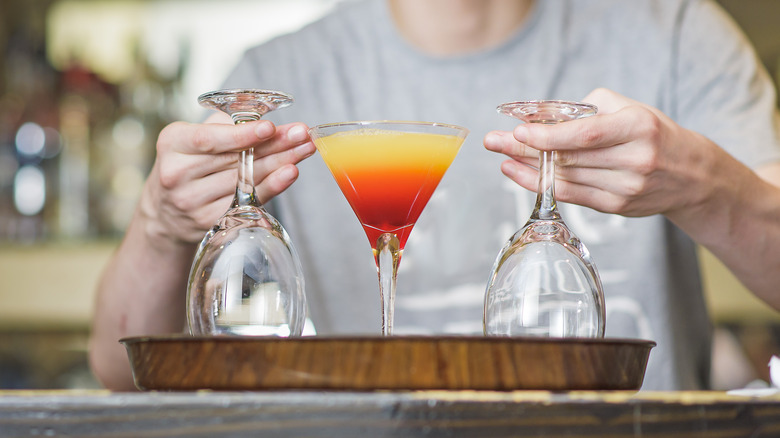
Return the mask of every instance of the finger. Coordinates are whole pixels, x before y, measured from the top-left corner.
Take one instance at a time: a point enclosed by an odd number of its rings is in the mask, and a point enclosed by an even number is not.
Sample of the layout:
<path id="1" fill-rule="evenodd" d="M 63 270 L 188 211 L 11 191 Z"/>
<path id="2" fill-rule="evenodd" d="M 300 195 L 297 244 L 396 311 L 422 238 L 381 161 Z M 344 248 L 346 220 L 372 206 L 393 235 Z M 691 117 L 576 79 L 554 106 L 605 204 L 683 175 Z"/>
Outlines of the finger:
<path id="1" fill-rule="evenodd" d="M 199 229 L 204 232 L 214 226 L 220 218 L 229 208 L 232 202 L 235 194 L 231 194 L 214 200 L 206 204 L 200 206 L 192 212 L 191 216 L 196 223 Z M 200 238 L 204 235 L 201 233 Z"/>
<path id="2" fill-rule="evenodd" d="M 160 180 L 163 187 L 173 189 L 190 181 L 199 179 L 212 174 L 231 170 L 235 171 L 237 167 L 238 155 L 234 152 L 230 152 L 214 155 L 195 155 L 167 152 L 169 153 L 159 153 L 157 157 L 160 171 Z"/>
<path id="3" fill-rule="evenodd" d="M 641 201 L 648 191 L 647 182 L 634 176 L 630 173 L 608 170 L 592 170 L 575 169 L 570 173 L 563 175 L 559 171 L 556 175 L 555 188 L 556 201 L 585 206 L 602 212 L 618 214 L 629 216 L 640 216 L 652 213 Z M 528 190 L 538 191 L 538 171 L 512 160 L 508 160 L 503 163 L 501 168 L 503 173 L 512 180 Z"/>
<path id="4" fill-rule="evenodd" d="M 231 150 L 219 153 L 209 154 L 207 150 L 219 150 L 205 147 L 188 148 L 183 146 L 172 150 L 160 150 L 157 155 L 161 162 L 161 174 L 163 182 L 166 187 L 173 187 L 183 181 L 198 179 L 210 174 L 236 168 L 238 156 L 236 151 Z M 257 139 L 246 145 L 244 149 L 253 148 L 256 160 L 265 156 L 279 153 L 293 148 L 296 152 L 288 156 L 294 159 L 288 159 L 280 164 L 295 163 L 312 154 L 315 149 L 309 138 L 306 126 L 300 123 L 285 125 L 277 130 L 270 122 L 262 121 L 257 130 L 261 131 Z M 226 125 L 194 125 L 180 124 L 181 126 L 168 125 L 169 132 L 161 136 L 160 143 L 164 145 L 171 143 L 170 137 L 186 137 L 188 133 L 182 131 L 193 130 L 212 139 L 219 138 L 223 134 L 218 132 L 217 126 L 225 127 L 229 130 L 242 129 L 243 125 L 236 126 Z M 260 138 L 268 133 L 264 130 L 268 127 L 274 132 L 270 137 Z M 263 177 L 273 169 L 259 174 Z M 208 143 L 213 140 L 201 140 Z M 158 149 L 162 149 L 158 144 Z"/>
<path id="5" fill-rule="evenodd" d="M 207 205 L 225 197 L 232 196 L 235 194 L 237 171 L 234 166 L 234 168 L 214 173 L 189 181 L 186 186 L 173 190 L 169 194 L 169 202 L 176 206 L 176 208 L 184 212 L 190 212 L 198 210 L 202 206 Z"/>
<path id="6" fill-rule="evenodd" d="M 280 193 L 290 185 L 297 177 L 298 170 L 294 165 L 314 153 L 316 149 L 310 141 L 295 148 L 260 159 L 254 160 L 254 184 L 267 192 L 263 195 L 267 200 Z M 237 174 L 236 160 L 234 156 L 231 164 L 218 171 L 205 174 L 191 180 L 186 191 L 175 192 L 173 201 L 183 210 L 189 211 L 196 206 L 213 202 L 225 196 L 232 195 L 235 189 Z M 273 178 L 268 182 L 263 183 L 269 177 Z"/>
<path id="7" fill-rule="evenodd" d="M 501 163 L 501 170 L 504 175 L 522 187 L 530 191 L 535 192 L 538 190 L 539 180 L 539 173 L 538 169 L 525 164 L 520 163 L 514 160 L 507 160 Z"/>
<path id="8" fill-rule="evenodd" d="M 312 142 L 307 142 L 293 148 L 267 156 L 255 160 L 254 167 L 254 179 L 255 185 L 259 184 L 272 173 L 281 168 L 288 165 L 294 165 L 311 156 L 316 152 L 316 148 Z"/>
<path id="9" fill-rule="evenodd" d="M 224 196 L 208 203 L 196 206 L 194 209 L 185 211 L 181 210 L 168 198 L 159 205 L 160 216 L 168 228 L 180 238 L 189 242 L 197 242 L 203 238 L 203 233 L 214 225 L 222 214 L 227 210 L 232 199 L 232 195 L 228 196 Z"/>
<path id="10" fill-rule="evenodd" d="M 236 169 L 213 174 L 191 182 L 187 190 L 178 191 L 170 193 L 168 204 L 173 206 L 191 220 L 198 229 L 205 230 L 212 226 L 223 212 L 227 210 L 235 195 Z M 299 173 L 296 167 L 291 164 L 277 169 L 265 178 L 255 189 L 259 202 L 264 203 L 288 188 L 297 178 Z"/>
<path id="11" fill-rule="evenodd" d="M 223 212 L 227 209 L 228 199 L 232 199 L 235 193 L 235 189 L 237 170 L 231 169 L 210 175 L 191 182 L 187 191 L 175 192 L 170 195 L 170 200 L 180 211 L 192 212 L 193 217 L 198 217 L 200 211 L 210 211 L 215 204 L 224 205 Z M 297 179 L 299 172 L 296 166 L 292 164 L 287 164 L 276 168 L 261 179 L 256 178 L 256 194 L 261 203 L 265 203 L 288 188 Z"/>
<path id="12" fill-rule="evenodd" d="M 624 176 L 616 176 L 617 172 L 606 170 L 599 170 L 574 168 L 565 170 L 559 169 L 556 170 L 556 197 L 559 201 L 568 202 L 576 201 L 571 196 L 567 196 L 564 188 L 565 184 L 587 186 L 606 191 L 615 192 L 619 191 L 619 185 L 614 181 L 619 181 Z M 508 160 L 503 163 L 501 168 L 503 173 L 511 179 L 527 189 L 534 191 L 538 190 L 539 173 L 538 169 L 512 160 Z"/>
<path id="13" fill-rule="evenodd" d="M 569 168 L 610 169 L 623 170 L 632 169 L 636 170 L 644 167 L 646 163 L 653 163 L 657 158 L 657 151 L 647 143 L 638 141 L 631 143 L 625 143 L 606 148 L 600 148 L 577 150 L 556 150 L 554 156 L 556 167 L 560 169 Z"/>
<path id="14" fill-rule="evenodd" d="M 580 205 L 605 213 L 620 214 L 627 216 L 636 216 L 638 215 L 624 209 L 628 204 L 626 199 L 615 193 L 595 186 L 577 184 L 569 181 L 560 181 L 556 180 L 556 199 L 561 202 Z"/>
<path id="15" fill-rule="evenodd" d="M 634 149 L 634 153 L 626 153 L 628 148 L 624 145 L 619 145 L 613 148 L 604 148 L 584 150 L 560 151 L 555 151 L 555 163 L 559 168 L 568 167 L 578 167 L 600 169 L 631 168 L 641 164 L 640 155 Z M 540 152 L 516 140 L 509 133 L 497 131 L 485 135 L 485 147 L 489 150 L 505 154 L 514 160 L 538 170 Z"/>
<path id="16" fill-rule="evenodd" d="M 518 125 L 513 131 L 513 135 L 516 140 L 538 150 L 558 151 L 571 150 L 592 149 L 613 146 L 651 135 L 658 124 L 656 115 L 652 111 L 640 106 L 632 106 L 610 114 L 603 114 L 553 125 L 530 123 Z"/>
<path id="17" fill-rule="evenodd" d="M 281 193 L 289 187 L 298 178 L 299 172 L 296 166 L 291 164 L 288 164 L 277 169 L 268 175 L 256 188 L 257 196 L 261 203 L 267 202 L 275 196 Z"/>
<path id="18" fill-rule="evenodd" d="M 566 202 L 572 202 L 572 198 L 567 194 L 565 188 L 567 184 L 590 187 L 613 194 L 627 200 L 631 200 L 652 194 L 653 181 L 635 173 L 628 171 L 611 169 L 557 168 L 556 173 L 556 194 L 560 194 L 560 200 Z"/>
<path id="19" fill-rule="evenodd" d="M 597 187 L 582 185 L 567 181 L 563 181 L 556 179 L 555 191 L 556 201 L 584 205 L 602 212 L 609 205 L 614 197 L 612 193 L 601 189 Z M 535 193 L 538 189 L 539 172 L 535 169 L 512 160 L 507 160 L 501 164 L 501 169 L 504 174 L 513 181 L 522 187 Z M 586 203 L 585 200 L 595 200 L 599 201 L 596 203 Z"/>
<path id="20" fill-rule="evenodd" d="M 278 152 L 284 148 L 295 147 L 311 140 L 308 134 L 308 127 L 302 123 L 293 123 L 275 127 L 275 133 L 269 138 L 258 138 L 261 141 L 251 146 L 255 148 L 255 158 Z M 230 117 L 223 113 L 219 112 L 214 114 L 206 120 L 206 123 L 218 123 L 232 125 Z M 270 146 L 264 142 L 271 141 L 270 145 L 277 145 L 276 147 Z"/>
<path id="21" fill-rule="evenodd" d="M 276 127 L 276 131 L 272 137 L 254 145 L 254 149 L 255 159 L 260 158 L 296 148 L 302 145 L 310 144 L 304 148 L 313 152 L 314 146 L 308 134 L 308 128 L 305 124 L 299 123 L 293 123 L 291 124 L 283 125 Z"/>
<path id="22" fill-rule="evenodd" d="M 521 160 L 525 158 L 536 158 L 538 161 L 538 151 L 530 148 L 525 144 L 517 141 L 510 132 L 502 131 L 491 131 L 484 137 L 483 142 L 486 149 L 495 152 L 503 154 L 516 160 Z"/>
<path id="23" fill-rule="evenodd" d="M 274 137 L 277 128 L 269 121 L 262 120 L 234 125 L 219 123 L 191 124 L 180 122 L 169 125 L 160 133 L 160 143 L 173 145 L 173 150 L 183 154 L 200 154 L 215 155 L 228 152 L 235 152 L 251 148 Z"/>

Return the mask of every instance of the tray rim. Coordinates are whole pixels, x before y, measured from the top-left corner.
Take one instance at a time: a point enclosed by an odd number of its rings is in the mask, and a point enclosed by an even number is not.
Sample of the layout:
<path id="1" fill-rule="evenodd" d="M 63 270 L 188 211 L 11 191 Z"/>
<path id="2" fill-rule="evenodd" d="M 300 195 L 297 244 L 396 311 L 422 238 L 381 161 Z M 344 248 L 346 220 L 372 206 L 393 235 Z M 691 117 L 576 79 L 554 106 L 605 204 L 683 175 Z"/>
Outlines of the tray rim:
<path id="1" fill-rule="evenodd" d="M 315 342 L 380 342 L 384 343 L 397 342 L 425 342 L 429 343 L 446 342 L 462 342 L 466 343 L 479 342 L 506 343 L 571 344 L 624 345 L 646 346 L 652 348 L 658 345 L 656 341 L 636 338 L 581 338 L 569 337 L 565 338 L 520 336 L 450 335 L 393 335 L 389 336 L 375 335 L 322 335 L 291 337 L 265 336 L 244 336 L 232 335 L 200 336 L 184 334 L 168 334 L 166 335 L 145 335 L 131 336 L 120 338 L 118 342 L 127 346 L 140 343 L 157 343 L 180 342 L 192 343 L 209 342 L 226 343 L 224 342 L 263 343 L 292 342 L 298 343 Z"/>

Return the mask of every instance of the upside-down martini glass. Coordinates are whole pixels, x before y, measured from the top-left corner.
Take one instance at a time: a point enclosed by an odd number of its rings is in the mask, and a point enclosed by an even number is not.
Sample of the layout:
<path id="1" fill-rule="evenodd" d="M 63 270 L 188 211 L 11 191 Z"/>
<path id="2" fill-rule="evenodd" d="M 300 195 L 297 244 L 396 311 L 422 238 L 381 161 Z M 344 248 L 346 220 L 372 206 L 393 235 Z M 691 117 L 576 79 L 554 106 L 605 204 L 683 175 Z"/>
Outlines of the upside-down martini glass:
<path id="1" fill-rule="evenodd" d="M 534 209 L 527 223 L 511 237 L 497 257 L 486 289 L 483 321 L 485 335 L 600 338 L 604 336 L 605 324 L 605 309 L 602 285 L 595 265 L 587 248 L 564 223 L 558 210 L 555 194 L 554 152 L 541 152 L 538 191 Z M 497 109 L 500 113 L 516 118 L 526 123 L 555 124 L 595 115 L 598 109 L 593 105 L 576 102 L 542 100 L 513 102 L 500 105 Z"/>
<path id="2" fill-rule="evenodd" d="M 306 305 L 303 276 L 299 258 L 286 232 L 280 223 L 266 211 L 257 198 L 254 185 L 253 170 L 254 157 L 253 148 L 239 152 L 238 178 L 233 201 L 229 209 L 205 235 L 195 255 L 188 282 L 187 301 L 188 326 L 192 335 L 298 336 L 302 332 L 306 315 Z M 197 98 L 202 106 L 228 113 L 235 124 L 259 120 L 265 113 L 290 105 L 293 101 L 292 97 L 282 92 L 252 89 L 235 89 L 210 92 Z"/>

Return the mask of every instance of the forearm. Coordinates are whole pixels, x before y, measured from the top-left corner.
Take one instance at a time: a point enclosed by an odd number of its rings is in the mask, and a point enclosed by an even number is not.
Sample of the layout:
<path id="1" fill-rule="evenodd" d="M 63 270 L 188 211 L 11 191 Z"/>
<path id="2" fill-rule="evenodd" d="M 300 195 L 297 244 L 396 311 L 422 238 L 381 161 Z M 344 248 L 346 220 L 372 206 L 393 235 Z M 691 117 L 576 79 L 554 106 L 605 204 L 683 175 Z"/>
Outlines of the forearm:
<path id="1" fill-rule="evenodd" d="M 777 176 L 780 166 L 776 164 L 771 171 L 764 173 L 763 177 L 735 160 L 718 148 L 712 155 L 713 161 L 706 171 L 709 178 L 701 182 L 708 186 L 705 190 L 707 194 L 700 202 L 686 207 L 667 216 L 685 231 L 697 242 L 705 247 L 721 260 L 741 282 L 757 296 L 776 309 L 780 310 L 780 180 Z"/>
<path id="2" fill-rule="evenodd" d="M 104 271 L 99 282 L 90 345 L 90 360 L 93 370 L 101 382 L 108 388 L 118 390 L 128 390 L 133 388 L 128 359 L 124 348 L 117 340 L 129 336 L 181 332 L 185 325 L 185 296 L 187 276 L 195 245 L 171 242 L 151 236 L 146 228 L 146 221 L 137 213 L 121 244 Z"/>

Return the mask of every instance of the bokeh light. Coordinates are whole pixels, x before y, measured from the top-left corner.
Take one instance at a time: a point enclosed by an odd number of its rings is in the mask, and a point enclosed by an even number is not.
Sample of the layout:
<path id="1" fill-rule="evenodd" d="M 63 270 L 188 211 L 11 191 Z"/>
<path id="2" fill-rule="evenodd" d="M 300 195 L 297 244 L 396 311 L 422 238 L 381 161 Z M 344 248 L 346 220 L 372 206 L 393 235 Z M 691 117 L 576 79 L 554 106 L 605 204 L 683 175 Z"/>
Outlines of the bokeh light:
<path id="1" fill-rule="evenodd" d="M 43 154 L 46 143 L 46 133 L 40 125 L 32 122 L 26 122 L 20 126 L 16 133 L 15 144 L 17 151 L 22 155 L 30 157 L 39 156 Z"/>
<path id="2" fill-rule="evenodd" d="M 46 197 L 45 178 L 43 171 L 39 167 L 32 165 L 25 165 L 18 169 L 14 179 L 14 204 L 19 213 L 26 216 L 32 216 L 40 213 L 44 206 Z"/>

